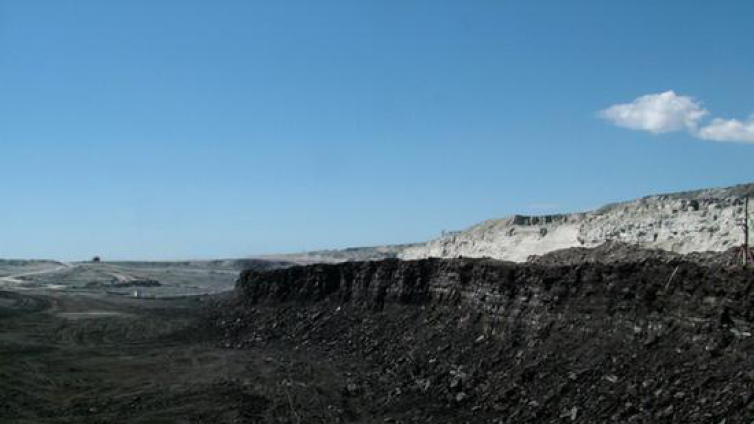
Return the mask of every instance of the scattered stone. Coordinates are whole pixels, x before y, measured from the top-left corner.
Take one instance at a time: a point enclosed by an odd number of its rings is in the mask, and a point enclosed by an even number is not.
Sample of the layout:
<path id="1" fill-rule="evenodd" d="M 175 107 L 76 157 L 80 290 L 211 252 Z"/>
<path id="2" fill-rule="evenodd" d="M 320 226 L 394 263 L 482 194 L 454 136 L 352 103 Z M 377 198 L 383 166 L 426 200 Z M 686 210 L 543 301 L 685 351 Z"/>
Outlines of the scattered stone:
<path id="1" fill-rule="evenodd" d="M 723 415 L 731 422 L 752 422 L 754 410 L 747 407 L 752 401 L 744 396 L 754 378 L 753 338 L 742 335 L 754 329 L 749 292 L 754 283 L 754 274 L 741 269 L 693 262 L 678 256 L 661 257 L 634 252 L 629 260 L 544 263 L 514 264 L 483 259 L 362 262 L 308 266 L 262 273 L 246 271 L 239 281 L 234 306 L 217 312 L 224 339 L 263 337 L 254 347 L 294 345 L 304 352 L 328 358 L 332 367 L 345 366 L 352 374 L 341 385 L 344 396 L 369 399 L 368 410 L 355 411 L 363 417 L 380 416 L 408 423 L 441 422 L 513 422 L 527 424 L 546 422 L 661 422 L 708 423 Z M 236 329 L 236 314 L 252 309 L 257 312 Z M 719 324 L 724 309 L 728 317 L 725 328 Z M 665 290 L 668 280 L 675 273 L 672 286 Z"/>

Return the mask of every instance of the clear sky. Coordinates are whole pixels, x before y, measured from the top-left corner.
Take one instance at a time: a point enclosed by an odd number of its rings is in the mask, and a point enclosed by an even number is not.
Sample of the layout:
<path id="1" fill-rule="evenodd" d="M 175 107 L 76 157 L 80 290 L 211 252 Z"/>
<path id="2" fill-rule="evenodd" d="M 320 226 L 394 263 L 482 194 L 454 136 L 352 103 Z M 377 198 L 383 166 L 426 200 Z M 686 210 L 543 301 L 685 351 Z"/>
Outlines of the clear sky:
<path id="1" fill-rule="evenodd" d="M 312 249 L 420 241 L 488 219 L 516 213 L 537 214 L 584 209 L 654 193 L 754 181 L 754 88 L 754 2 L 750 0 L 394 1 L 140 1 L 0 0 L 0 257 L 83 259 L 98 254 L 107 259 L 156 259 L 228 257 Z"/>

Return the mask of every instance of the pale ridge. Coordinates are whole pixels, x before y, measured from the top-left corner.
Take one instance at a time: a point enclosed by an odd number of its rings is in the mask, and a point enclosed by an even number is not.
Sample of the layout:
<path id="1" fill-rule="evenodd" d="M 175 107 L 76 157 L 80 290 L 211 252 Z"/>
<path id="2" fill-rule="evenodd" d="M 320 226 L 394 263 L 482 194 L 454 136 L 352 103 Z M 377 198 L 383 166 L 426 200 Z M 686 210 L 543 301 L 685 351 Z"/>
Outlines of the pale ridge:
<path id="1" fill-rule="evenodd" d="M 743 235 L 740 224 L 744 212 L 743 197 L 754 195 L 754 184 L 746 184 L 733 187 L 651 196 L 631 201 L 608 205 L 597 210 L 583 213 L 540 216 L 516 216 L 482 222 L 463 231 L 446 234 L 434 240 L 408 247 L 399 253 L 398 257 L 405 259 L 471 257 L 484 257 L 521 262 L 533 255 L 540 255 L 556 250 L 572 247 L 592 247 L 611 241 L 616 241 L 681 253 L 705 251 L 723 251 L 742 243 Z"/>

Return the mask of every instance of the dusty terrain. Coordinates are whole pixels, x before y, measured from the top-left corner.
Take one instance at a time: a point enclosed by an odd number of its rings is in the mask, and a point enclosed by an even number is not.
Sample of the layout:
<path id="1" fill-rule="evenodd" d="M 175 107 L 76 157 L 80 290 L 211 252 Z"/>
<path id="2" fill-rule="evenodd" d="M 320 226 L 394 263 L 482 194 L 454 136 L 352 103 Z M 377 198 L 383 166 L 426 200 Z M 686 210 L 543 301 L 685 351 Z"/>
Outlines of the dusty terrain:
<path id="1" fill-rule="evenodd" d="M 750 423 L 754 418 L 754 360 L 752 356 L 754 323 L 754 271 L 725 266 L 733 252 L 707 256 L 704 262 L 658 251 L 645 252 L 628 246 L 614 246 L 598 251 L 570 250 L 528 265 L 476 259 L 363 262 L 293 268 L 262 273 L 251 271 L 242 274 L 234 299 L 213 321 L 229 347 L 240 350 L 279 346 L 317 357 L 326 356 L 347 378 L 340 420 L 357 422 L 558 423 L 562 422 L 713 423 Z M 311 414 L 305 422 L 335 422 L 318 414 L 306 405 L 296 407 Z"/>
<path id="2" fill-rule="evenodd" d="M 321 397 L 341 387 L 326 362 L 319 363 L 311 358 L 302 359 L 294 352 L 273 349 L 239 351 L 223 348 L 200 325 L 205 297 L 139 300 L 115 296 L 97 296 L 60 293 L 50 296 L 0 292 L 0 423 L 205 423 L 272 422 L 275 414 L 292 417 L 287 395 L 301 388 L 287 386 L 305 381 L 311 389 L 323 390 Z"/>
<path id="3" fill-rule="evenodd" d="M 461 257 L 490 258 L 524 263 L 529 257 L 574 247 L 595 247 L 607 242 L 622 242 L 650 249 L 658 249 L 682 254 L 710 251 L 721 252 L 740 245 L 743 241 L 741 225 L 744 214 L 744 196 L 754 198 L 754 183 L 733 186 L 648 196 L 624 202 L 609 204 L 591 211 L 536 216 L 516 215 L 485 221 L 460 231 L 443 232 L 439 237 L 428 241 L 409 244 L 366 247 L 265 256 L 260 258 L 282 260 L 303 264 L 374 260 L 397 258 L 407 260 L 431 258 L 457 258 Z M 749 220 L 754 229 L 754 210 L 750 210 Z"/>
<path id="4" fill-rule="evenodd" d="M 287 262 L 247 259 L 231 260 L 167 262 L 84 262 L 68 263 L 53 261 L 0 260 L 0 290 L 29 291 L 51 290 L 84 293 L 134 295 L 135 291 L 139 297 L 162 297 L 206 294 L 223 292 L 231 289 L 240 271 L 244 269 L 269 269 L 291 265 Z"/>
<path id="5" fill-rule="evenodd" d="M 540 257 L 527 264 L 478 259 L 404 261 L 392 260 L 249 270 L 242 272 L 234 291 L 222 294 L 170 297 L 134 297 L 96 289 L 0 291 L 0 423 L 500 423 L 625 422 L 750 423 L 754 418 L 754 313 L 754 271 L 731 265 L 734 252 L 689 257 L 615 244 L 596 249 L 572 249 Z M 93 273 L 111 265 L 95 264 L 76 271 Z"/>
<path id="6" fill-rule="evenodd" d="M 433 240 L 403 249 L 397 256 L 402 259 L 474 257 L 485 257 L 522 262 L 532 255 L 540 255 L 556 250 L 574 247 L 594 247 L 607 242 L 619 242 L 684 254 L 693 252 L 714 251 L 725 251 L 744 242 L 740 225 L 744 212 L 744 196 L 754 197 L 754 183 L 730 187 L 650 196 L 630 201 L 606 205 L 596 210 L 578 213 L 538 216 L 517 215 L 506 218 L 489 220 L 464 230 L 447 234 Z"/>
<path id="7" fill-rule="evenodd" d="M 211 296 L 206 294 L 226 292 L 232 288 L 240 270 L 246 268 L 265 269 L 288 265 L 280 262 L 244 260 L 175 262 L 65 263 L 52 261 L 0 260 L 0 423 L 98 423 L 133 422 L 156 423 L 245 422 L 274 407 L 260 393 L 274 392 L 279 381 L 269 376 L 297 362 L 290 354 L 268 350 L 258 354 L 234 352 L 221 347 L 214 335 L 205 330 L 204 318 L 207 305 L 223 294 Z M 261 384 L 265 389 L 252 394 L 252 388 Z"/>
<path id="8" fill-rule="evenodd" d="M 0 259 L 0 278 L 16 275 L 20 275 L 53 269 L 62 267 L 64 264 L 60 262 L 48 260 L 16 260 Z"/>

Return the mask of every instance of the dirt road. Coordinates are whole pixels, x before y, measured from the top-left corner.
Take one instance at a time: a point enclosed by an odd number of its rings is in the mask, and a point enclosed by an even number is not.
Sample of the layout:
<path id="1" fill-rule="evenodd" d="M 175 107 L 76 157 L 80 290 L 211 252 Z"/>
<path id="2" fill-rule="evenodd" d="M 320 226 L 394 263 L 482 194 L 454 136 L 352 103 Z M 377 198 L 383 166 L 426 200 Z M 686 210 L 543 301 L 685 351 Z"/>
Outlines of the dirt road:
<path id="1" fill-rule="evenodd" d="M 75 267 L 77 265 L 73 265 L 66 263 L 62 263 L 59 265 L 55 265 L 45 269 L 32 271 L 8 276 L 0 277 L 0 288 L 5 284 L 11 284 L 15 285 L 24 283 L 24 278 L 60 272 L 66 270 L 70 269 Z"/>

